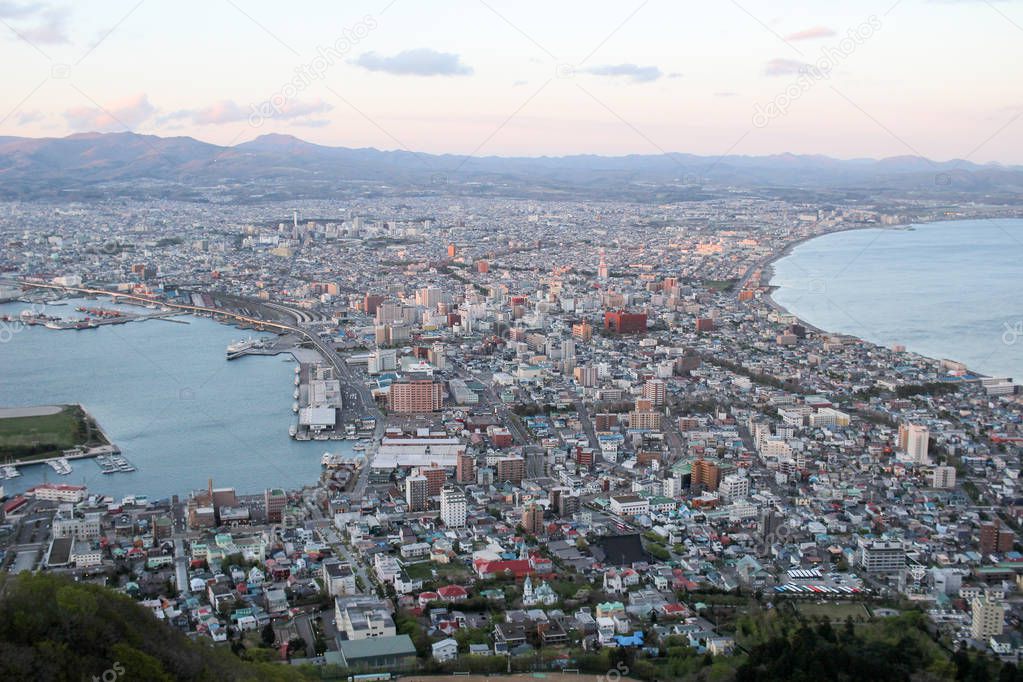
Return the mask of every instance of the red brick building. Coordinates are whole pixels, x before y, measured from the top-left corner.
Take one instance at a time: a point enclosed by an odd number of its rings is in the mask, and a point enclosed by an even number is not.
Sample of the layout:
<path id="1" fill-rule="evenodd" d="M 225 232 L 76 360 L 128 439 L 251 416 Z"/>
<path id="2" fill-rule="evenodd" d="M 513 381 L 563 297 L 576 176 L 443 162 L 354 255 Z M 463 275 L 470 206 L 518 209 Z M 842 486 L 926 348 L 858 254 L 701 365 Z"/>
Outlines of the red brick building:
<path id="1" fill-rule="evenodd" d="M 617 311 L 607 311 L 604 316 L 604 329 L 616 333 L 628 334 L 631 333 L 644 333 L 647 329 L 647 313 L 630 313 L 623 310 Z"/>

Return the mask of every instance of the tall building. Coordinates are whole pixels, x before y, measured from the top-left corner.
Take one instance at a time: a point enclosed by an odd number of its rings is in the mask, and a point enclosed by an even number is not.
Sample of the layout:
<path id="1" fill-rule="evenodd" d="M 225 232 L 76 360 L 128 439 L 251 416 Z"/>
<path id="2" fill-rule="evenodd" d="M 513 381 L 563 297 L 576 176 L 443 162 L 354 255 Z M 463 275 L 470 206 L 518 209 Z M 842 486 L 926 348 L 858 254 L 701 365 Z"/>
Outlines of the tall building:
<path id="1" fill-rule="evenodd" d="M 435 466 L 429 467 L 420 467 L 416 473 L 421 476 L 424 476 L 427 480 L 427 497 L 433 497 L 439 495 L 446 481 L 447 476 L 444 468 Z"/>
<path id="2" fill-rule="evenodd" d="M 611 332 L 624 334 L 637 333 L 644 333 L 647 329 L 647 313 L 630 313 L 623 310 L 607 311 L 604 316 L 604 329 Z"/>
<path id="3" fill-rule="evenodd" d="M 581 501 L 578 495 L 563 494 L 558 498 L 557 512 L 560 517 L 569 517 L 579 512 L 581 508 Z"/>
<path id="4" fill-rule="evenodd" d="M 457 246 L 453 243 L 449 243 L 447 249 L 447 254 L 449 258 L 454 258 L 457 253 Z"/>
<path id="5" fill-rule="evenodd" d="M 609 269 L 606 260 L 606 253 L 603 247 L 600 251 L 600 257 L 598 265 L 598 278 L 605 280 L 609 278 Z"/>
<path id="6" fill-rule="evenodd" d="M 750 485 L 749 477 L 736 473 L 725 476 L 720 485 L 719 490 L 722 496 L 732 501 L 749 497 Z"/>
<path id="7" fill-rule="evenodd" d="M 576 381 L 581 387 L 592 387 L 598 384 L 599 378 L 599 371 L 596 367 L 590 366 L 578 366 L 574 368 L 573 374 Z"/>
<path id="8" fill-rule="evenodd" d="M 514 484 L 520 484 L 525 477 L 526 467 L 525 460 L 521 457 L 512 456 L 501 458 L 496 461 L 496 482 L 501 483 L 510 482 Z"/>
<path id="9" fill-rule="evenodd" d="M 443 402 L 443 388 L 441 383 L 428 379 L 415 379 L 392 383 L 388 396 L 388 406 L 392 412 L 406 414 L 423 413 L 437 411 L 441 409 Z"/>
<path id="10" fill-rule="evenodd" d="M 654 406 L 663 406 L 666 401 L 666 382 L 661 379 L 651 379 L 644 382 L 642 394 L 643 398 L 650 400 Z"/>
<path id="11" fill-rule="evenodd" d="M 995 521 L 981 524 L 980 530 L 979 547 L 982 554 L 989 554 L 1004 553 L 1012 550 L 1015 538 L 1014 532 L 1010 529 L 1002 527 L 1000 520 L 996 519 Z"/>
<path id="12" fill-rule="evenodd" d="M 409 511 L 417 512 L 426 510 L 428 498 L 428 479 L 423 475 L 406 477 L 405 484 L 406 501 Z"/>
<path id="13" fill-rule="evenodd" d="M 711 461 L 702 459 L 696 459 L 691 466 L 691 474 L 690 487 L 692 491 L 717 491 L 720 480 L 720 469 L 717 464 Z"/>
<path id="14" fill-rule="evenodd" d="M 859 541 L 860 565 L 866 571 L 872 573 L 896 573 L 902 571 L 906 565 L 904 544 L 897 541 L 869 540 L 861 537 Z"/>
<path id="15" fill-rule="evenodd" d="M 375 322 L 379 325 L 386 325 L 391 324 L 399 320 L 403 319 L 402 312 L 403 306 L 399 303 L 391 301 L 389 302 L 385 301 L 378 304 L 376 311 Z"/>
<path id="16" fill-rule="evenodd" d="M 913 463 L 924 465 L 929 464 L 929 430 L 926 426 L 917 424 L 902 424 L 899 428 L 899 448 L 906 456 L 907 460 Z"/>
<path id="17" fill-rule="evenodd" d="M 475 465 L 476 467 L 476 458 L 472 453 L 465 452 L 458 455 L 456 463 L 456 480 L 458 483 L 471 484 L 475 482 L 476 478 Z"/>
<path id="18" fill-rule="evenodd" d="M 452 486 L 444 486 L 440 493 L 440 513 L 441 519 L 445 526 L 452 528 L 459 528 L 466 526 L 467 512 L 467 502 L 464 493 L 460 490 Z"/>
<path id="19" fill-rule="evenodd" d="M 548 498 L 551 510 L 557 510 L 559 503 L 561 497 L 570 493 L 570 489 L 566 487 L 552 487 L 548 492 Z"/>
<path id="20" fill-rule="evenodd" d="M 593 331 L 592 324 L 584 320 L 572 325 L 572 332 L 573 338 L 586 343 L 592 339 Z"/>
<path id="21" fill-rule="evenodd" d="M 443 301 L 443 291 L 440 287 L 432 286 L 428 286 L 420 289 L 416 291 L 416 304 L 432 310 L 436 310 L 438 305 Z"/>
<path id="22" fill-rule="evenodd" d="M 521 520 L 521 524 L 527 533 L 533 535 L 537 535 L 541 533 L 543 529 L 543 509 L 533 501 L 524 506 Z"/>
<path id="23" fill-rule="evenodd" d="M 990 638 L 1003 634 L 1005 615 L 1005 607 L 1002 602 L 991 597 L 986 594 L 973 598 L 971 605 L 972 620 L 971 625 L 971 637 L 976 640 L 986 642 Z"/>
<path id="24" fill-rule="evenodd" d="M 931 487 L 941 489 L 951 489 L 955 487 L 956 481 L 956 469 L 952 466 L 937 466 L 931 472 Z"/>
<path id="25" fill-rule="evenodd" d="M 636 399 L 635 409 L 629 413 L 629 429 L 644 430 L 656 431 L 660 429 L 662 414 L 653 409 L 653 401 L 645 398 Z"/>
<path id="26" fill-rule="evenodd" d="M 282 515 L 287 501 L 287 497 L 283 489 L 278 488 L 274 489 L 266 489 L 264 495 L 264 499 L 267 521 L 271 523 L 280 523 L 282 520 Z"/>

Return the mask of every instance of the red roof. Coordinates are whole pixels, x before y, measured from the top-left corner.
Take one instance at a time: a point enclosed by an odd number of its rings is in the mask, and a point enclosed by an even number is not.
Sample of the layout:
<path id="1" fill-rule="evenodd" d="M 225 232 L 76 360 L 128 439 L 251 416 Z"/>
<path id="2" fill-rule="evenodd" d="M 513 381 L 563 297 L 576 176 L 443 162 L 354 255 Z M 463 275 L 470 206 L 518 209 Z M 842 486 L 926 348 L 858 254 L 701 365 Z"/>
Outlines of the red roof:
<path id="1" fill-rule="evenodd" d="M 468 597 L 468 591 L 463 587 L 456 585 L 450 585 L 439 588 L 437 592 L 442 597 L 446 599 L 462 599 Z"/>
<path id="2" fill-rule="evenodd" d="M 4 506 L 4 511 L 6 515 L 16 510 L 27 503 L 27 499 L 21 496 L 19 496 L 7 502 Z"/>
<path id="3" fill-rule="evenodd" d="M 517 578 L 524 577 L 534 572 L 528 560 L 519 559 L 509 560 L 488 561 L 483 559 L 478 559 L 476 562 L 477 571 L 479 575 L 498 575 L 510 573 Z"/>
<path id="4" fill-rule="evenodd" d="M 43 484 L 37 485 L 30 488 L 26 492 L 31 493 L 37 490 L 51 490 L 74 491 L 86 490 L 85 486 L 72 485 L 68 484 L 59 484 L 45 483 Z"/>

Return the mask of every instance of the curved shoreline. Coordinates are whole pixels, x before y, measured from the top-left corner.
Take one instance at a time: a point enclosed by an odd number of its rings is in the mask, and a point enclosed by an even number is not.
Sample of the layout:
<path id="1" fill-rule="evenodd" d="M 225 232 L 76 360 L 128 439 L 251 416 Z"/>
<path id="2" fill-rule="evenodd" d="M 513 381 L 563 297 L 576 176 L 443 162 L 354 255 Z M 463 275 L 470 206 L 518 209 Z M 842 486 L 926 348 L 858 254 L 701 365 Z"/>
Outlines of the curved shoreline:
<path id="1" fill-rule="evenodd" d="M 912 223 L 902 227 L 887 227 L 871 225 L 858 225 L 824 232 L 814 235 L 809 235 L 786 243 L 782 248 L 760 264 L 761 276 L 761 283 L 766 280 L 767 284 L 760 285 L 767 291 L 760 299 L 779 314 L 792 317 L 802 326 L 811 331 L 821 334 L 844 335 L 837 332 L 832 332 L 820 328 L 794 314 L 774 299 L 773 294 L 779 287 L 770 283 L 775 274 L 773 265 L 783 258 L 790 256 L 797 247 L 813 240 L 834 234 L 872 229 L 887 230 L 905 229 L 916 223 Z M 854 337 L 863 342 L 868 341 Z M 751 272 L 758 268 L 751 268 Z"/>
<path id="2" fill-rule="evenodd" d="M 763 262 L 761 266 L 761 282 L 768 282 L 761 285 L 766 292 L 759 298 L 779 314 L 789 316 L 808 330 L 820 334 L 842 336 L 855 339 L 859 342 L 893 352 L 891 348 L 853 334 L 829 331 L 816 326 L 797 315 L 775 300 L 773 294 L 779 287 L 770 283 L 775 275 L 773 265 L 783 258 L 790 256 L 797 247 L 812 240 L 834 234 L 868 229 L 891 230 L 904 230 L 915 227 L 948 223 L 971 221 L 1019 220 L 1023 218 L 961 218 L 953 220 L 940 220 L 925 222 L 912 222 L 890 227 L 872 225 L 852 226 L 848 228 L 829 231 L 801 238 L 785 244 L 779 251 Z M 937 358 L 914 351 L 907 348 L 905 352 L 940 364 L 945 361 L 958 363 L 964 367 L 969 374 L 981 378 L 989 378 L 993 376 L 973 369 L 961 361 L 950 358 Z M 750 273 L 756 269 L 751 267 Z"/>

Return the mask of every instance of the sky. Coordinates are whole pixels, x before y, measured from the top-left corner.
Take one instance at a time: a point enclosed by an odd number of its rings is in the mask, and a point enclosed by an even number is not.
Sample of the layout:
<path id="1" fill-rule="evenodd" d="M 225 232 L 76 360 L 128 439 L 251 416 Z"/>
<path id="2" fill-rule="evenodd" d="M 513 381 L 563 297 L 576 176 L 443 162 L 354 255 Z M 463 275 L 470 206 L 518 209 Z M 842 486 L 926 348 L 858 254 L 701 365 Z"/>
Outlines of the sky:
<path id="1" fill-rule="evenodd" d="M 84 0 L 62 4 L 31 0 L 0 0 L 0 60 L 3 64 L 0 135 L 51 137 L 91 131 L 187 136 L 226 146 L 271 133 L 290 134 L 318 144 L 442 153 L 512 156 L 686 152 L 704 155 L 822 154 L 840 158 L 918 156 L 1023 165 L 1023 0 L 899 0 L 817 1 L 559 0 L 361 0 L 283 3 L 266 0 Z"/>

